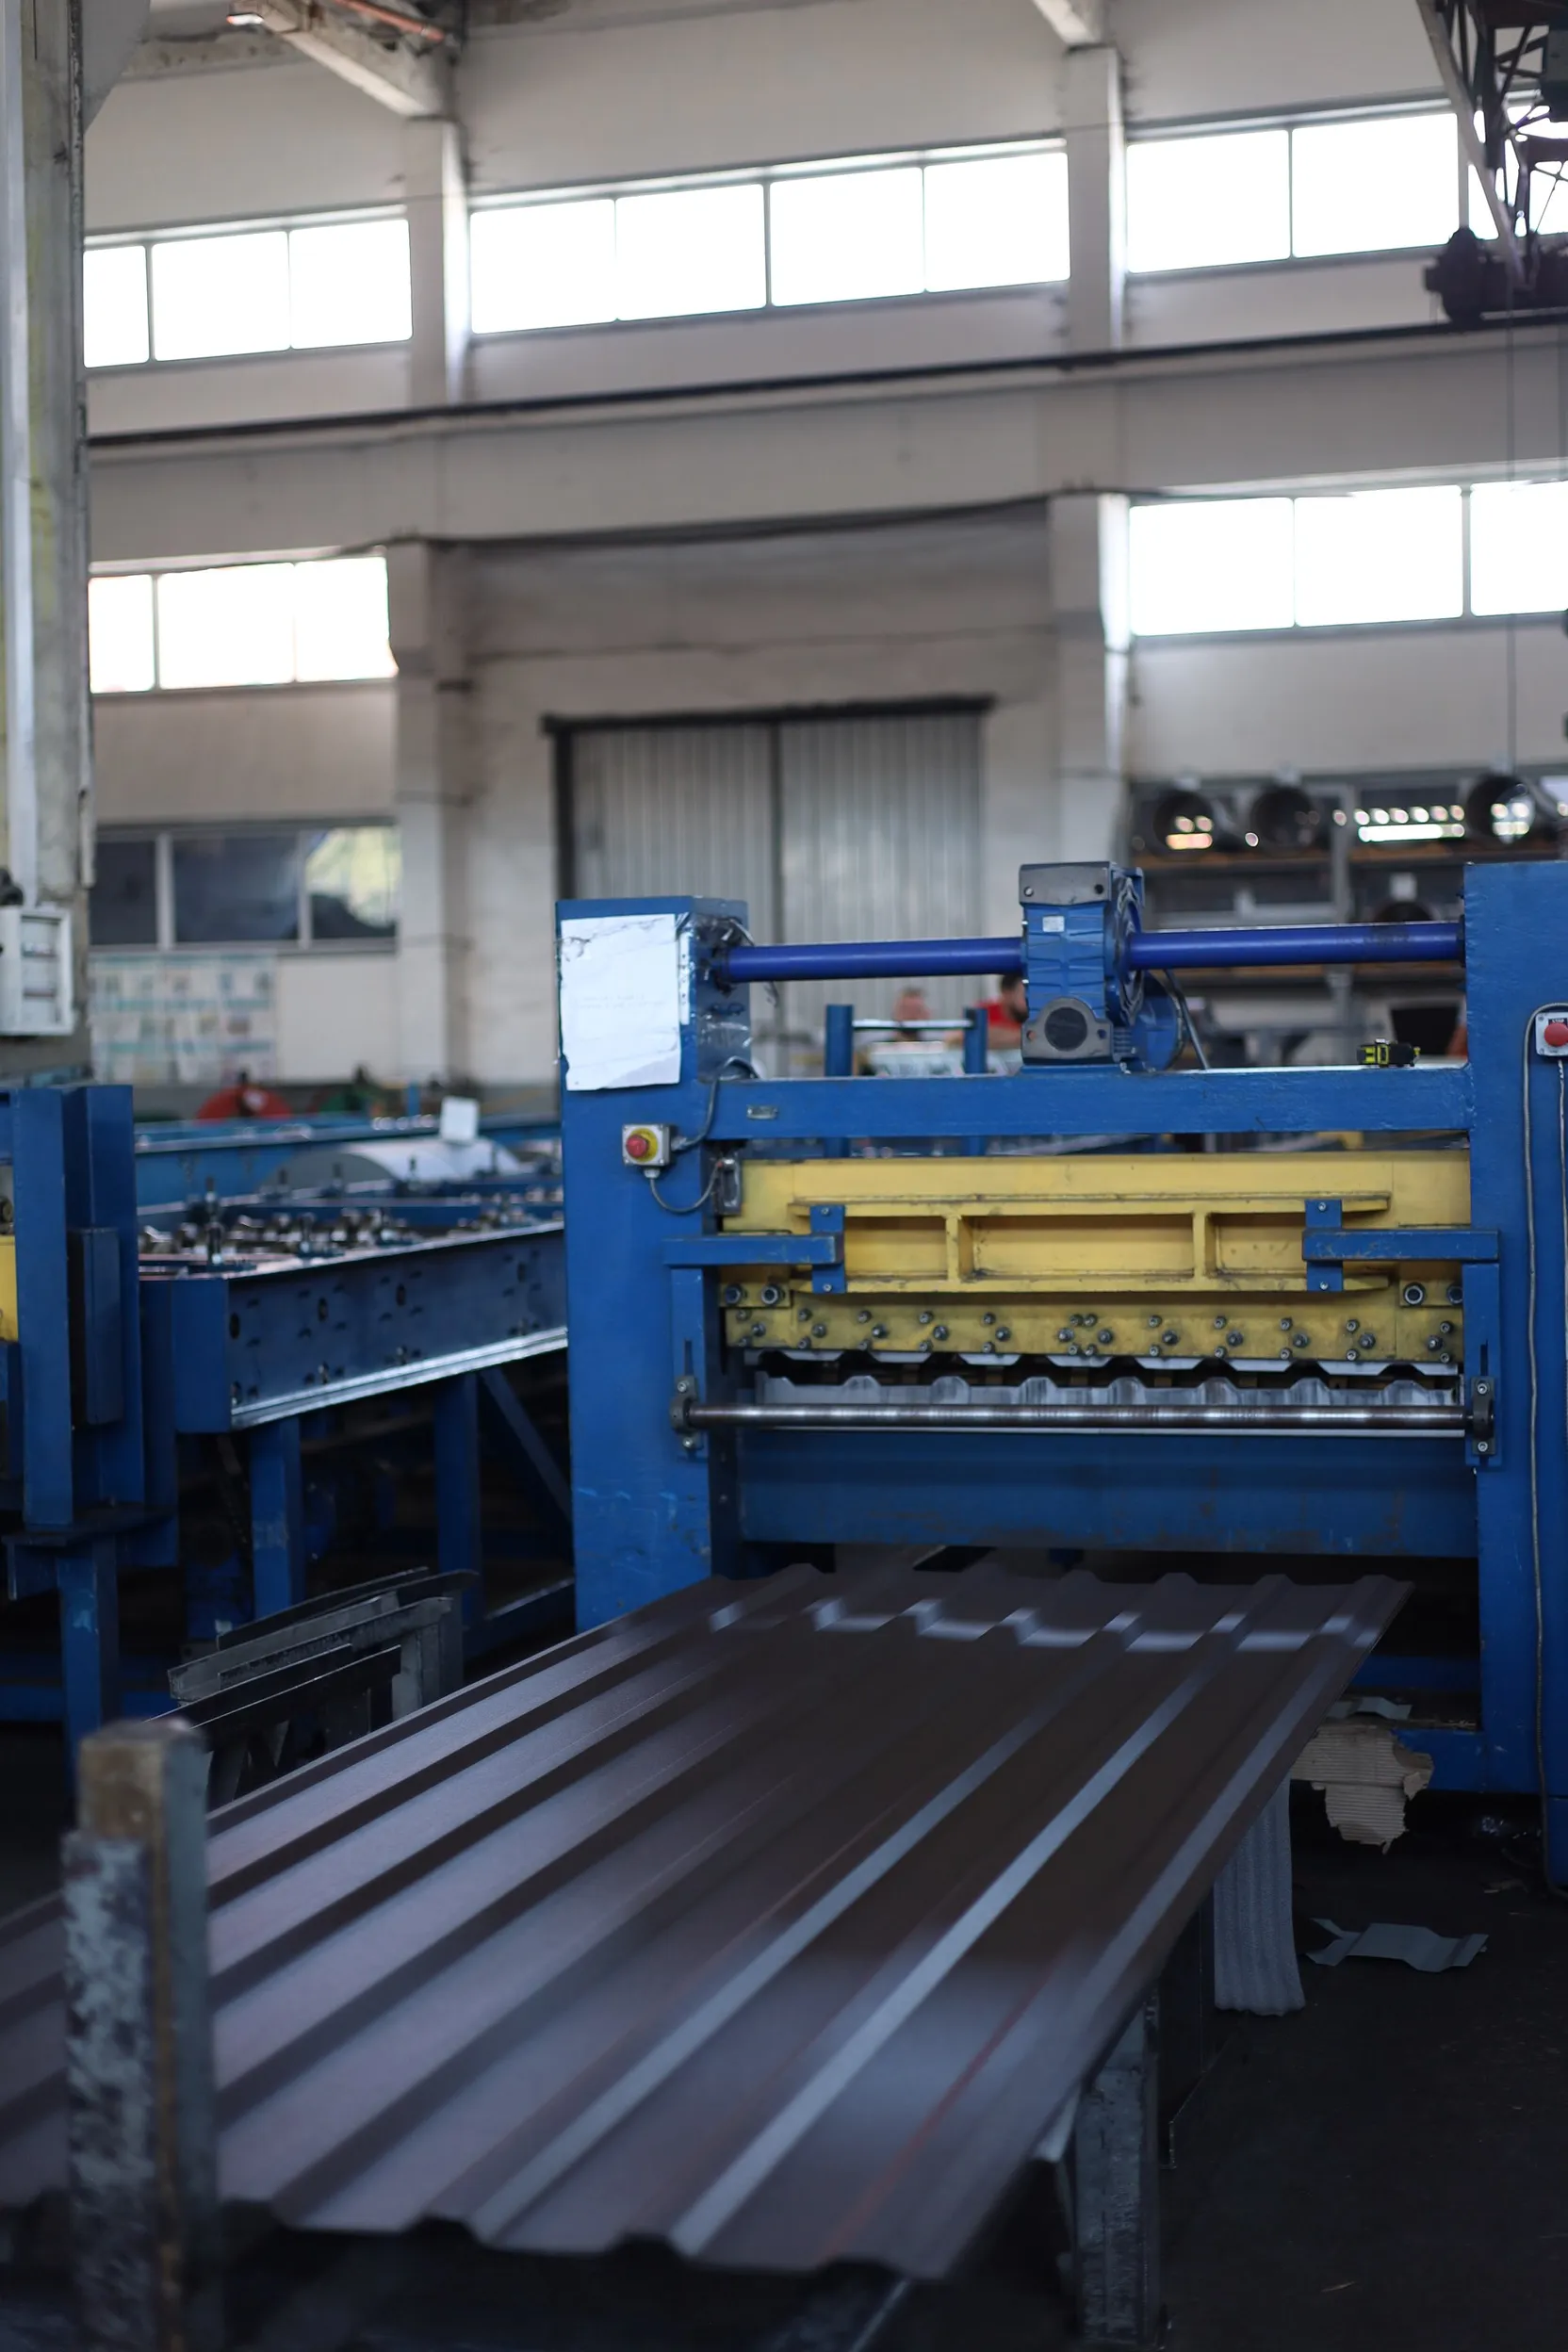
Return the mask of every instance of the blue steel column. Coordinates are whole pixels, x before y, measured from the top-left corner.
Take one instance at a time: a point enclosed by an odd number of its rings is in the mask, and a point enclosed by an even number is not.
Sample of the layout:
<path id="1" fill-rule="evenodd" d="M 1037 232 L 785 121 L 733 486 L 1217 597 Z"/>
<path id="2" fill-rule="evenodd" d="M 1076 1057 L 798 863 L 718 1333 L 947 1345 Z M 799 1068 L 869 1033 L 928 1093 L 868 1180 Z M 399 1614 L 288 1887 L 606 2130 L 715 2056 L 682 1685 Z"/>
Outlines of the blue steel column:
<path id="1" fill-rule="evenodd" d="M 1471 1135 L 1472 1222 L 1503 1234 L 1498 1268 L 1501 1311 L 1495 1467 L 1478 1470 L 1482 1718 L 1492 1785 L 1514 1788 L 1537 1788 L 1544 1760 L 1553 1874 L 1568 1879 L 1568 1590 L 1562 1530 L 1568 1524 L 1568 1368 L 1563 1358 L 1564 1181 L 1557 1069 L 1537 1059 L 1526 1041 L 1530 1017 L 1539 1005 L 1568 1001 L 1568 866 L 1542 861 L 1466 870 L 1467 995 L 1470 1070 L 1475 1100 Z M 1525 1089 L 1528 1087 L 1534 1213 L 1534 1393 L 1528 1349 L 1531 1308 L 1525 1142 Z"/>
<path id="2" fill-rule="evenodd" d="M 676 1380 L 690 1377 L 703 1397 L 722 1397 L 726 1374 L 715 1279 L 710 1274 L 667 1266 L 665 1245 L 713 1229 L 711 1200 L 703 1198 L 712 1163 L 708 1149 L 686 1150 L 654 1187 L 621 1153 L 622 1124 L 668 1122 L 688 1138 L 703 1134 L 729 1089 L 719 1074 L 728 1058 L 750 1052 L 744 993 L 727 997 L 700 972 L 700 954 L 693 952 L 690 1001 L 681 1025 L 681 1079 L 673 1085 L 582 1091 L 564 1086 L 562 1102 L 570 1357 L 571 1448 L 578 1625 L 585 1629 L 714 1573 L 732 1573 L 741 1563 L 733 1445 L 704 1435 L 684 1443 L 670 1422 Z M 700 926 L 746 922 L 741 903 L 670 899 L 566 903 L 560 918 L 668 911 L 694 937 Z"/>
<path id="3" fill-rule="evenodd" d="M 82 1739 L 122 1713 L 116 1543 L 112 1537 L 102 1537 L 60 1550 L 55 1566 L 60 1611 L 64 1724 L 69 1766 L 74 1769 L 75 1752 Z"/>
<path id="4" fill-rule="evenodd" d="M 854 1004 L 831 1004 L 825 1008 L 824 1076 L 829 1078 L 849 1077 L 854 1074 Z"/>
<path id="5" fill-rule="evenodd" d="M 479 1387 L 477 1375 L 469 1373 L 437 1385 L 433 1396 L 433 1433 L 439 1568 L 443 1574 L 470 1573 L 477 1581 L 464 1592 L 463 1612 L 466 1625 L 477 1624 L 484 1614 L 480 1471 Z"/>
<path id="6" fill-rule="evenodd" d="M 255 1616 L 262 1618 L 295 1606 L 305 1598 L 306 1569 L 300 1419 L 291 1417 L 261 1425 L 252 1432 L 250 1446 L 253 1601 Z"/>

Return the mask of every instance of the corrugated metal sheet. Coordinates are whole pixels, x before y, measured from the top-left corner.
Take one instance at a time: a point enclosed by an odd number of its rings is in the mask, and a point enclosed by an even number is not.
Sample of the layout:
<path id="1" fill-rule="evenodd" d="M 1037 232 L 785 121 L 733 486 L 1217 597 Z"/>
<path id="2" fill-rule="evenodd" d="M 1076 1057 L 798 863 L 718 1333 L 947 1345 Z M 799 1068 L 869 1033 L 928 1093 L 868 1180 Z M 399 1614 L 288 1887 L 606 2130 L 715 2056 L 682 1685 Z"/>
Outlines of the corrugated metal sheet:
<path id="1" fill-rule="evenodd" d="M 693 726 L 594 727 L 571 735 L 573 890 L 577 896 L 637 895 L 693 890 L 748 902 L 752 935 L 760 941 L 958 936 L 980 929 L 981 720 L 977 710 L 916 710 Z M 784 992 L 783 1023 L 793 1036 L 821 1037 L 825 1003 L 844 998 L 844 985 L 795 985 Z M 925 986 L 934 1013 L 956 1015 L 977 996 L 976 983 L 958 979 Z M 854 993 L 861 1013 L 888 1015 L 905 984 L 866 982 Z M 759 1037 L 770 1036 L 777 1024 L 760 989 L 752 1005 Z"/>
<path id="2" fill-rule="evenodd" d="M 760 1584 L 703 1584 L 508 1672 L 216 1816 L 209 1849 L 223 2188 L 302 2226 L 387 2232 L 444 2215 L 498 2246 L 583 2252 L 645 2235 L 711 2262 L 791 2270 L 857 2257 L 929 2277 L 956 2262 L 1157 1970 L 1184 1919 L 1403 1595 L 1397 1584 L 1217 1589 L 1176 1576 L 1144 1588 L 1007 1576 L 791 1570 Z M 41 1905 L 0 1937 L 0 2203 L 62 2178 L 57 1916 Z"/>
<path id="3" fill-rule="evenodd" d="M 779 751 L 783 825 L 782 932 L 784 941 L 963 936 L 980 930 L 981 719 L 975 710 L 799 719 L 782 724 Z M 789 991 L 791 1026 L 820 1034 L 825 1003 L 845 997 L 844 985 L 795 986 Z M 925 983 L 923 991 L 935 1013 L 957 1013 L 978 994 L 976 983 L 961 979 Z M 853 990 L 858 1011 L 887 1015 L 904 983 L 864 983 Z"/>
<path id="4" fill-rule="evenodd" d="M 575 731 L 571 739 L 573 892 L 578 897 L 637 896 L 681 892 L 748 901 L 754 937 L 776 938 L 777 903 L 772 730 L 765 723 L 751 724 L 595 728 Z"/>

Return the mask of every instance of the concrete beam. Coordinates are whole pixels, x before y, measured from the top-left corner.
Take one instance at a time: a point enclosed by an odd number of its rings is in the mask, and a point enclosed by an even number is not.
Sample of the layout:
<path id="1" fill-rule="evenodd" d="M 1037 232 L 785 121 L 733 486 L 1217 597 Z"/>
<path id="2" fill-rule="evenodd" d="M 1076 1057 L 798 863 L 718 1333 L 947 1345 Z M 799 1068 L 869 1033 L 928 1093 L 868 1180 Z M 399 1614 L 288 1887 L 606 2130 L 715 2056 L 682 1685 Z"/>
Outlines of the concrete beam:
<path id="1" fill-rule="evenodd" d="M 81 0 L 81 62 L 83 126 L 90 124 L 107 95 L 125 70 L 146 29 L 150 13 L 150 0 Z"/>
<path id="2" fill-rule="evenodd" d="M 1105 41 L 1105 0 L 1035 0 L 1039 10 L 1064 45 L 1070 49 L 1099 45 Z"/>
<path id="3" fill-rule="evenodd" d="M 396 784 L 403 879 L 398 954 L 400 1062 L 405 1079 L 449 1083 L 463 1066 L 463 1028 L 468 936 L 464 871 L 471 794 L 466 635 L 466 563 L 465 551 L 403 542 L 388 548 L 390 637 L 399 670 Z"/>
<path id="4" fill-rule="evenodd" d="M 451 112 L 450 70 L 444 57 L 386 45 L 358 24 L 320 5 L 320 0 L 255 0 L 255 17 L 280 41 L 405 119 L 443 118 Z"/>
<path id="5" fill-rule="evenodd" d="M 1342 487 L 1360 482 L 1506 477 L 1510 465 L 1507 340 L 1445 327 L 1427 335 L 1165 355 L 1128 353 L 1116 362 L 733 391 L 465 409 L 106 438 L 92 447 L 93 546 L 101 562 L 152 563 L 256 549 L 372 545 L 407 536 L 441 542 L 545 541 L 945 512 L 1045 498 L 1063 492 Z M 1519 325 L 1513 338 L 1514 466 L 1560 471 L 1555 328 Z"/>

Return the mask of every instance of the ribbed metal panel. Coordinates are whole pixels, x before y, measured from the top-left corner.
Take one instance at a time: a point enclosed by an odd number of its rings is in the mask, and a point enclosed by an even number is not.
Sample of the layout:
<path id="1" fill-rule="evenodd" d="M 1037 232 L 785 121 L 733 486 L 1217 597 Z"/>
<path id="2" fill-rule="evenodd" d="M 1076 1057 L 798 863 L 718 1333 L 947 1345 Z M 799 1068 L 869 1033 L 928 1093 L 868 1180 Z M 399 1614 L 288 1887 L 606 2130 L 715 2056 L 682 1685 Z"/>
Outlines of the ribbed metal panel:
<path id="1" fill-rule="evenodd" d="M 717 2263 L 790 2271 L 851 2258 L 933 2277 L 957 2262 L 1154 1978 L 1185 1921 L 1404 1594 L 1381 1577 L 1345 1588 L 1207 1587 L 1175 1576 L 1145 1588 L 1007 1575 L 794 1569 L 759 1583 L 700 1585 L 501 1674 L 217 1814 L 210 1838 L 211 1942 L 224 2192 L 302 2227 L 386 2232 L 446 2217 L 498 2246 L 580 2253 L 647 2236 Z M 0 1930 L 0 2204 L 24 2202 L 64 2179 L 58 1910 L 43 1904 Z"/>
<path id="2" fill-rule="evenodd" d="M 949 937 L 971 934 L 980 926 L 981 722 L 975 711 L 909 713 L 787 720 L 780 732 L 783 939 L 788 941 Z M 906 984 L 893 981 L 792 987 L 789 993 L 790 1026 L 821 1034 L 823 1004 L 852 995 L 858 1013 L 887 1015 Z M 985 983 L 959 979 L 930 982 L 923 991 L 934 1012 L 957 1014 L 986 991 Z"/>
<path id="3" fill-rule="evenodd" d="M 777 899 L 771 729 L 766 724 L 587 729 L 572 736 L 573 893 L 580 898 L 682 893 L 745 899 L 751 907 L 751 930 L 760 940 L 776 937 Z"/>
<path id="4" fill-rule="evenodd" d="M 583 898 L 689 891 L 746 900 L 753 937 L 760 941 L 962 936 L 974 931 L 980 917 L 981 723 L 976 710 L 911 711 L 683 726 L 590 728 L 572 736 L 573 888 Z M 761 988 L 754 994 L 753 1020 L 759 1037 L 775 1037 L 781 1025 L 799 1042 L 821 1039 L 824 1005 L 847 995 L 842 983 L 789 988 L 776 1013 Z M 957 1015 L 986 990 L 985 982 L 933 981 L 923 989 L 934 1013 Z M 852 995 L 862 1015 L 888 1015 L 906 983 L 860 983 Z"/>

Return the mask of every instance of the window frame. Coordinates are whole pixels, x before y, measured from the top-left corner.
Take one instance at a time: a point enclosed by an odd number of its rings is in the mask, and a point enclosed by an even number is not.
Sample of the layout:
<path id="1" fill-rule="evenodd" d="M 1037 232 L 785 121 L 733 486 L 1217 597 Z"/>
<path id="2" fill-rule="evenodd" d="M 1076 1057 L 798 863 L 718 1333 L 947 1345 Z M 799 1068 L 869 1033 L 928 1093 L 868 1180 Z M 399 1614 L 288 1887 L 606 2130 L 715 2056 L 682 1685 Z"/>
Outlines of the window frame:
<path id="1" fill-rule="evenodd" d="M 113 563 L 93 566 L 89 580 L 108 578 L 147 578 L 152 583 L 152 629 L 154 677 L 149 687 L 98 689 L 92 695 L 93 701 L 146 702 L 168 694 L 181 698 L 217 694 L 286 693 L 394 686 L 399 675 L 394 652 L 389 670 L 343 676 L 302 677 L 298 674 L 298 638 L 295 642 L 296 674 L 286 679 L 213 684 L 168 685 L 163 681 L 162 601 L 157 592 L 161 580 L 191 573 L 243 570 L 280 564 L 297 567 L 373 559 L 386 565 L 387 548 L 376 547 L 302 554 L 257 553 L 240 562 L 216 563 L 202 561 L 156 565 Z M 292 618 L 297 631 L 298 612 Z"/>
<path id="2" fill-rule="evenodd" d="M 475 330 L 474 341 L 486 345 L 508 338 L 671 328 L 688 324 L 858 312 L 918 302 L 941 302 L 1023 294 L 1063 296 L 1069 275 L 961 286 L 781 302 L 775 296 L 773 188 L 792 181 L 857 176 L 912 167 L 920 170 L 923 259 L 925 255 L 925 172 L 927 168 L 1035 155 L 1066 155 L 1065 134 L 1054 130 L 1027 138 L 760 163 L 703 172 L 565 184 L 486 194 L 469 203 L 469 222 L 483 215 L 580 203 L 738 187 L 758 187 L 762 194 L 763 302 L 744 309 L 689 311 L 600 318 L 560 325 L 498 327 Z"/>
<path id="3" fill-rule="evenodd" d="M 1152 646 L 1252 640 L 1316 639 L 1390 630 L 1491 629 L 1545 626 L 1557 629 L 1563 625 L 1559 606 L 1526 606 L 1511 610 L 1477 612 L 1474 601 L 1474 553 L 1472 531 L 1472 495 L 1478 490 L 1503 488 L 1526 489 L 1568 484 L 1567 465 L 1560 475 L 1544 475 L 1534 469 L 1521 479 L 1496 475 L 1457 482 L 1441 478 L 1416 482 L 1347 482 L 1334 489 L 1319 484 L 1298 491 L 1284 484 L 1238 493 L 1134 498 L 1128 512 L 1145 506 L 1195 508 L 1265 497 L 1289 498 L 1293 505 L 1302 501 L 1391 489 L 1446 489 L 1458 491 L 1460 501 L 1461 610 L 1451 614 L 1377 620 L 1292 621 L 1221 629 L 1200 628 L 1130 634 L 1136 646 Z"/>
<path id="4" fill-rule="evenodd" d="M 91 366 L 86 370 L 90 383 L 123 375 L 138 375 L 150 370 L 183 370 L 306 358 L 330 353 L 402 351 L 408 350 L 413 335 L 379 340 L 324 344 L 282 344 L 251 351 L 160 358 L 155 351 L 152 256 L 155 246 L 179 242 L 210 241 L 279 230 L 291 237 L 294 231 L 355 226 L 388 220 L 401 221 L 412 233 L 407 204 L 386 204 L 328 209 L 307 213 L 239 216 L 218 222 L 176 223 L 87 234 L 83 253 L 139 247 L 142 253 L 148 352 L 145 359 Z"/>
<path id="5" fill-rule="evenodd" d="M 307 877 L 310 840 L 320 833 L 357 830 L 400 833 L 395 814 L 317 817 L 309 820 L 284 817 L 221 825 L 210 822 L 112 825 L 100 827 L 99 840 L 109 842 L 154 842 L 156 941 L 137 945 L 97 945 L 89 932 L 90 956 L 203 957 L 229 955 L 302 956 L 396 955 L 401 942 L 402 910 L 400 877 L 397 916 L 389 937 L 315 938 Z M 291 833 L 296 841 L 296 939 L 286 940 L 251 939 L 182 941 L 175 937 L 174 853 L 178 842 L 211 841 L 232 841 Z"/>
<path id="6" fill-rule="evenodd" d="M 1128 147 L 1281 129 L 1286 134 L 1287 214 L 1291 248 L 1283 253 L 1260 259 L 1140 268 L 1128 264 L 1129 285 L 1177 283 L 1269 271 L 1315 270 L 1396 261 L 1432 249 L 1420 245 L 1378 246 L 1336 252 L 1298 253 L 1295 251 L 1295 133 L 1327 126 L 1385 122 L 1395 118 L 1442 117 L 1452 109 L 1429 94 L 1351 106 L 1306 107 L 1294 112 L 1184 119 L 1157 124 L 1143 124 L 1128 135 Z M 1456 138 L 1455 228 L 1467 219 L 1468 165 L 1462 141 Z"/>

